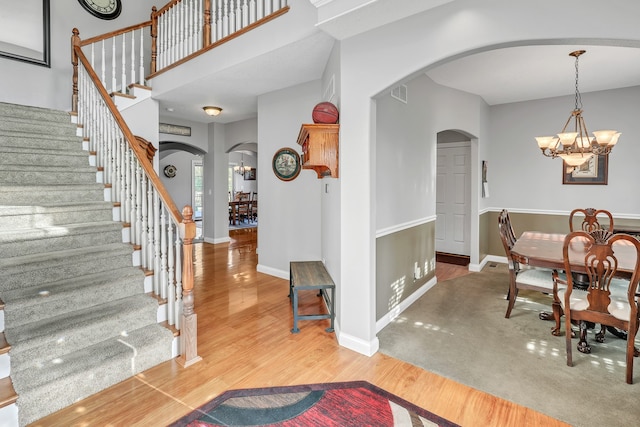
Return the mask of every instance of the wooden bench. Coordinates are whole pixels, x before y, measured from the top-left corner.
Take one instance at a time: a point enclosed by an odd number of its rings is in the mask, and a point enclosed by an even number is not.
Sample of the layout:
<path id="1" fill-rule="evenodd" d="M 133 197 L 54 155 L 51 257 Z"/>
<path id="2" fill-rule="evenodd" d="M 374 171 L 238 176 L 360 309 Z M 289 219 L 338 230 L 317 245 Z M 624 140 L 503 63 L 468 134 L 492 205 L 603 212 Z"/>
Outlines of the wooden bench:
<path id="1" fill-rule="evenodd" d="M 326 329 L 326 332 L 334 332 L 335 306 L 335 284 L 321 261 L 305 261 L 301 262 L 290 262 L 290 284 L 289 297 L 292 303 L 293 315 L 293 326 L 292 333 L 299 333 L 298 320 L 311 320 L 330 319 L 330 327 Z M 322 296 L 328 308 L 329 313 L 325 314 L 314 314 L 302 315 L 298 313 L 298 292 L 301 290 L 317 290 L 319 291 L 317 296 Z"/>

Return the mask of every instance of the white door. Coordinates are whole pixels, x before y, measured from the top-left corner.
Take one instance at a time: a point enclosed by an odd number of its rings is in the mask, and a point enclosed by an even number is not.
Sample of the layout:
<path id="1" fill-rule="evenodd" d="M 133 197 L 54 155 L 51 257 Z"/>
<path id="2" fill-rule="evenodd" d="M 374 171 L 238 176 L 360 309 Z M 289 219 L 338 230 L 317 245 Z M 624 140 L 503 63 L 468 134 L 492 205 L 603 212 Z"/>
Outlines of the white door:
<path id="1" fill-rule="evenodd" d="M 437 252 L 465 255 L 470 255 L 470 165 L 471 152 L 470 147 L 470 142 L 462 142 L 458 143 L 448 143 L 438 144 L 437 153 L 436 225 L 436 235 L 435 239 Z"/>

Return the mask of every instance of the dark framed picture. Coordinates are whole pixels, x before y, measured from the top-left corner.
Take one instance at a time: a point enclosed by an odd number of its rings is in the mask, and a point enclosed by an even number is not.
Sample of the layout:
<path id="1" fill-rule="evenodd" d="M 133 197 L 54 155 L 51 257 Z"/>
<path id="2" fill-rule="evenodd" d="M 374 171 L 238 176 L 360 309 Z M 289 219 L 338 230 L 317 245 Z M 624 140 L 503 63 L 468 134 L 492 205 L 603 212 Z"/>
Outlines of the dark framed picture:
<path id="1" fill-rule="evenodd" d="M 246 170 L 244 172 L 244 179 L 245 181 L 250 180 L 256 180 L 256 169 L 254 168 L 250 168 L 252 169 Z"/>
<path id="2" fill-rule="evenodd" d="M 50 0 L 24 0 L 20 1 L 14 1 L 0 2 L 0 57 L 21 61 L 47 67 L 50 67 Z M 19 22 L 23 25 L 9 25 L 9 22 Z"/>
<path id="3" fill-rule="evenodd" d="M 582 165 L 577 167 L 568 166 L 563 160 L 563 184 L 582 185 L 607 185 L 608 169 L 608 155 L 595 156 L 595 155 Z"/>

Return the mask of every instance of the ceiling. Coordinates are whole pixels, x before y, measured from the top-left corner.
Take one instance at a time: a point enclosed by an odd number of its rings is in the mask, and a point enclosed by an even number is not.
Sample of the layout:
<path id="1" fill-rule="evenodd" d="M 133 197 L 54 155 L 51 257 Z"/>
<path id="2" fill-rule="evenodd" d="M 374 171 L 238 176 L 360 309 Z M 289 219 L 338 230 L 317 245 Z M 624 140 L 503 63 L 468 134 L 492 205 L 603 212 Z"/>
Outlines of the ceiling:
<path id="1" fill-rule="evenodd" d="M 581 93 L 640 85 L 640 49 L 636 48 L 608 46 L 560 45 L 542 45 L 505 48 L 476 54 L 452 61 L 428 70 L 426 74 L 438 84 L 481 96 L 489 105 L 493 105 L 575 94 L 575 58 L 568 55 L 575 50 L 587 50 L 579 59 L 579 89 Z"/>

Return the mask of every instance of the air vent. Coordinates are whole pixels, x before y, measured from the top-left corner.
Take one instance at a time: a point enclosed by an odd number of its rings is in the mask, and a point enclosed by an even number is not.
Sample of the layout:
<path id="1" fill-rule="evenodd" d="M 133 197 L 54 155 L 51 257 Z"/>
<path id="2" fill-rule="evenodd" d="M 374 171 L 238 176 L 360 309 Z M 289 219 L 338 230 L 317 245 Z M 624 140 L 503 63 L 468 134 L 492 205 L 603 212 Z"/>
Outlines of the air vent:
<path id="1" fill-rule="evenodd" d="M 391 89 L 391 96 L 396 99 L 406 104 L 407 102 L 407 86 L 405 85 L 399 85 Z"/>

